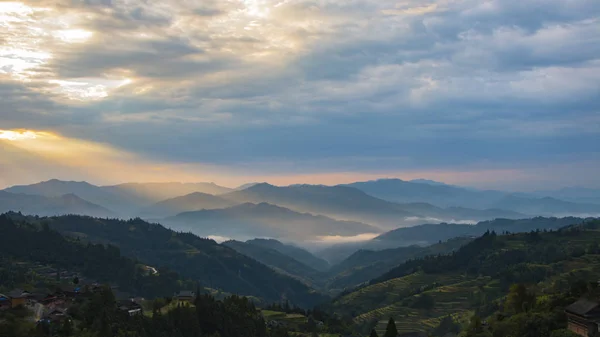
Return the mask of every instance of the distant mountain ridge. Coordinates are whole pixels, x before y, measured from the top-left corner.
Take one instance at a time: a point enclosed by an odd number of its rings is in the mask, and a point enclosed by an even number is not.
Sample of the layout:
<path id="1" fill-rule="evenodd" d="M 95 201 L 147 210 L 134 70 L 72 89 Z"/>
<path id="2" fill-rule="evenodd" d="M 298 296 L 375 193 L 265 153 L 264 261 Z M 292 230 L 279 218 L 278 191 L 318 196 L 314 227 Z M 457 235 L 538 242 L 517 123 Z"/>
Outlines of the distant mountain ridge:
<path id="1" fill-rule="evenodd" d="M 565 226 L 584 221 L 583 218 L 572 217 L 558 218 L 534 217 L 536 218 L 515 220 L 507 219 L 498 219 L 480 222 L 475 225 L 453 224 L 442 223 L 440 224 L 427 224 L 393 230 L 385 233 L 373 239 L 373 241 L 392 241 L 403 242 L 413 244 L 431 244 L 441 240 L 442 241 L 461 236 L 479 236 L 489 230 L 501 233 L 506 231 L 511 232 L 527 232 L 546 229 L 548 230 L 561 228 Z"/>
<path id="2" fill-rule="evenodd" d="M 544 215 L 567 215 L 571 214 L 578 215 L 596 216 L 600 215 L 600 205 L 596 204 L 576 203 L 557 199 L 552 197 L 534 198 L 529 198 L 518 196 L 513 194 L 505 197 L 496 203 L 499 207 L 510 209 L 512 209 L 529 214 Z"/>
<path id="3" fill-rule="evenodd" d="M 562 200 L 579 203 L 600 204 L 600 188 L 574 187 L 567 187 L 556 190 L 550 190 L 536 191 L 528 194 L 539 197 L 543 197 L 547 196 Z"/>
<path id="4" fill-rule="evenodd" d="M 190 194 L 196 192 L 211 194 L 221 194 L 231 190 L 211 183 L 131 183 L 109 186 L 97 186 L 87 182 L 65 181 L 53 179 L 46 181 L 29 185 L 12 186 L 4 190 L 6 192 L 55 197 L 67 194 L 74 194 L 85 200 L 102 206 L 115 212 L 123 217 L 130 217 L 138 215 L 140 209 L 161 201 Z"/>
<path id="5" fill-rule="evenodd" d="M 193 183 L 167 182 L 169 183 L 126 183 L 118 185 L 108 186 L 102 186 L 101 188 L 133 199 L 138 203 L 145 206 L 154 203 L 168 199 L 182 196 L 197 192 L 215 195 L 219 195 L 231 191 L 231 189 L 207 182 Z"/>
<path id="6" fill-rule="evenodd" d="M 411 225 L 427 219 L 431 221 L 450 221 L 466 219 L 473 221 L 498 217 L 517 218 L 526 216 L 515 212 L 500 210 L 476 210 L 464 208 L 454 208 L 445 209 L 426 203 L 418 203 L 400 204 L 384 200 L 370 195 L 359 189 L 350 186 L 298 185 L 279 187 L 264 183 L 252 186 L 244 190 L 231 192 L 221 196 L 239 202 L 247 202 L 256 203 L 265 202 L 282 206 L 297 211 L 324 215 L 338 219 L 345 219 L 363 222 L 386 228 Z M 423 184 L 417 185 L 428 186 Z"/>
<path id="7" fill-rule="evenodd" d="M 439 183 L 434 184 L 430 183 L 424 183 L 423 180 L 413 181 L 406 181 L 399 179 L 379 179 L 370 181 L 360 182 L 344 185 L 359 189 L 371 195 L 387 200 L 406 203 L 415 202 L 427 202 L 442 207 L 458 207 L 481 208 L 489 208 L 493 207 L 493 203 L 503 197 L 506 193 L 498 191 L 480 191 Z"/>
<path id="8" fill-rule="evenodd" d="M 86 182 L 64 181 L 54 179 L 31 185 L 9 187 L 6 192 L 57 198 L 71 193 L 82 199 L 80 208 L 61 206 L 57 200 L 30 199 L 27 207 L 6 201 L 0 208 L 6 210 L 22 210 L 35 214 L 46 215 L 72 213 L 125 218 L 140 216 L 147 219 L 160 220 L 167 218 L 166 223 L 180 229 L 191 230 L 202 235 L 216 235 L 243 240 L 255 237 L 265 237 L 291 240 L 302 239 L 320 240 L 320 236 L 351 236 L 428 223 L 476 223 L 483 220 L 502 218 L 519 219 L 540 215 L 547 216 L 600 216 L 600 204 L 580 203 L 548 197 L 538 197 L 534 194 L 514 193 L 469 189 L 424 179 L 405 181 L 398 179 L 385 179 L 334 186 L 301 184 L 281 187 L 263 183 L 251 183 L 232 189 L 209 183 L 129 183 L 111 186 L 96 186 Z M 594 189 L 565 189 L 558 192 L 572 197 L 595 197 Z M 207 212 L 193 215 L 183 214 L 203 210 Z M 40 203 L 45 206 L 33 207 L 32 202 Z M 269 209 L 266 204 L 278 207 Z M 262 205 L 258 208 L 247 204 Z M 84 201 L 97 206 L 85 205 Z"/>
<path id="9" fill-rule="evenodd" d="M 140 211 L 140 216 L 147 218 L 162 218 L 176 215 L 185 212 L 212 209 L 216 209 L 230 207 L 236 204 L 235 202 L 210 194 L 199 192 L 195 192 L 190 194 L 161 201 L 145 208 Z"/>
<path id="10" fill-rule="evenodd" d="M 418 179 L 414 179 L 409 181 L 413 183 L 427 184 L 435 186 L 452 186 L 445 183 L 427 179 L 420 178 Z"/>
<path id="11" fill-rule="evenodd" d="M 381 179 L 371 181 L 359 182 L 343 185 L 357 188 L 366 193 L 385 200 L 403 203 L 410 203 L 415 202 L 428 203 L 442 207 L 496 210 L 502 210 L 515 212 L 532 216 L 541 215 L 545 216 L 588 215 L 600 214 L 600 205 L 593 202 L 600 202 L 600 191 L 591 189 L 581 189 L 568 188 L 557 191 L 552 191 L 532 193 L 516 193 L 487 190 L 470 189 L 421 179 L 410 181 L 405 181 L 398 179 Z M 561 200 L 556 197 L 563 197 L 571 200 Z M 581 202 L 588 199 L 589 203 Z M 548 197 L 549 193 L 555 197 Z"/>
<path id="12" fill-rule="evenodd" d="M 371 196 L 359 190 L 341 186 L 305 185 L 295 185 L 284 187 L 279 187 L 268 184 L 262 183 L 243 190 L 225 194 L 224 197 L 236 201 L 257 203 L 264 202 L 275 204 L 301 212 L 307 212 L 324 215 L 339 219 L 348 219 L 369 223 L 378 223 L 383 221 L 394 222 L 406 217 L 417 216 L 405 211 L 394 204 Z"/>
<path id="13" fill-rule="evenodd" d="M 286 208 L 262 202 L 258 204 L 246 203 L 223 209 L 204 210 L 181 213 L 175 216 L 164 219 L 166 223 L 176 228 L 189 230 L 200 235 L 207 233 L 229 237 L 243 235 L 253 237 L 284 237 L 302 239 L 317 236 L 323 236 L 336 235 L 349 236 L 367 233 L 374 233 L 381 232 L 376 228 L 360 222 L 334 220 L 325 216 L 306 213 L 299 213 Z"/>
<path id="14" fill-rule="evenodd" d="M 23 185 L 10 187 L 4 190 L 5 192 L 33 195 L 37 195 L 47 197 L 56 197 L 68 194 L 73 194 L 89 202 L 100 205 L 117 213 L 120 213 L 124 210 L 131 207 L 128 202 L 126 202 L 118 195 L 84 181 L 79 182 L 75 181 L 64 181 L 54 179 L 30 185 Z"/>
<path id="15" fill-rule="evenodd" d="M 19 193 L 12 193 L 5 191 L 0 191 L 0 213 L 11 211 L 24 213 L 30 215 L 38 215 L 42 216 L 74 214 L 86 215 L 100 217 L 114 217 L 115 213 L 103 207 L 85 200 L 74 194 L 66 194 L 54 197 L 48 197 L 37 195 L 31 195 Z"/>

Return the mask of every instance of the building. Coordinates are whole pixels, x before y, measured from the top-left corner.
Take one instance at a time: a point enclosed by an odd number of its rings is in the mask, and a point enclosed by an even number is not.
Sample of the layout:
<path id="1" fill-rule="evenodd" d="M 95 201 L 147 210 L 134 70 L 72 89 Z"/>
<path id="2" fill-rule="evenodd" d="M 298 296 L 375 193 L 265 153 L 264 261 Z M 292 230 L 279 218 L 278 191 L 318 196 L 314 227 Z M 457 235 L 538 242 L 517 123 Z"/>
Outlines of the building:
<path id="1" fill-rule="evenodd" d="M 183 303 L 191 303 L 194 301 L 195 297 L 195 292 L 186 290 L 182 291 L 178 292 L 180 293 L 175 294 L 175 298 L 178 302 Z"/>
<path id="2" fill-rule="evenodd" d="M 12 307 L 16 307 L 21 305 L 23 306 L 27 305 L 27 300 L 28 298 L 31 294 L 27 291 L 20 289 L 14 289 L 14 290 L 10 292 L 5 296 L 10 300 L 11 306 Z"/>
<path id="3" fill-rule="evenodd" d="M 600 304 L 599 302 L 586 299 L 581 299 L 576 302 L 568 306 L 565 310 L 568 320 L 568 329 L 577 334 L 584 337 L 600 337 Z"/>
<path id="4" fill-rule="evenodd" d="M 123 312 L 127 312 L 129 316 L 142 315 L 143 313 L 143 309 L 141 305 L 133 300 L 125 300 L 119 302 L 119 309 Z"/>

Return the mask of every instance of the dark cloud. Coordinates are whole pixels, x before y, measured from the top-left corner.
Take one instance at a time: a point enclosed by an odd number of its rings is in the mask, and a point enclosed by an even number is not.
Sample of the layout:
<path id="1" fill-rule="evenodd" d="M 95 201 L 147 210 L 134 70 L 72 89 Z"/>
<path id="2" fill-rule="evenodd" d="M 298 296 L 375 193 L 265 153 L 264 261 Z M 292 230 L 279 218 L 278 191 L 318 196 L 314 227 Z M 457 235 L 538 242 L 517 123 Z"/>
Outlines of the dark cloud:
<path id="1" fill-rule="evenodd" d="M 583 160 L 600 161 L 595 144 L 600 143 L 600 32 L 600 2 L 595 0 L 493 1 L 342 1 L 319 1 L 244 3 L 210 1 L 199 4 L 191 2 L 145 2 L 131 4 L 114 1 L 90 1 L 72 5 L 61 3 L 60 11 L 86 14 L 92 19 L 80 21 L 78 27 L 95 33 L 86 43 L 69 44 L 47 41 L 53 57 L 37 68 L 34 82 L 0 82 L 0 96 L 7 99 L 5 119 L 12 125 L 45 125 L 68 135 L 106 143 L 155 159 L 179 162 L 198 162 L 272 172 L 287 170 L 294 172 L 453 169 L 474 166 L 516 168 L 557 164 L 567 159 L 576 165 Z M 37 84 L 50 77 L 67 80 L 128 77 L 134 81 L 130 85 L 107 87 L 107 98 L 71 103 L 46 84 Z M 600 185 L 597 177 L 590 176 L 588 181 Z"/>

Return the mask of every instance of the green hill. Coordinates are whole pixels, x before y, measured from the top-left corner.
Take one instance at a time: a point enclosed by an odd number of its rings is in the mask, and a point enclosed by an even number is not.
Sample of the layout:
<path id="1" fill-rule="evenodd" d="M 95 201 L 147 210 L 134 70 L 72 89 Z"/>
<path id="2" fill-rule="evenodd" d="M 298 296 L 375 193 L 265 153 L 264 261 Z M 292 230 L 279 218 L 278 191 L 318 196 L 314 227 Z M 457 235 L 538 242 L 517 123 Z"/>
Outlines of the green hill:
<path id="1" fill-rule="evenodd" d="M 476 225 L 460 224 L 450 224 L 446 223 L 436 224 L 427 224 L 410 227 L 400 228 L 384 233 L 374 239 L 375 242 L 401 242 L 424 243 L 433 244 L 440 240 L 444 241 L 453 238 L 461 236 L 479 236 L 483 234 L 487 231 L 495 231 L 496 233 L 513 232 L 528 232 L 533 230 L 556 229 L 583 221 L 585 219 L 573 217 L 555 218 L 557 217 L 536 217 L 516 220 L 510 219 L 498 219 L 478 222 Z"/>
<path id="2" fill-rule="evenodd" d="M 466 238 L 457 238 L 425 247 L 417 246 L 402 247 L 375 251 L 373 250 L 360 250 L 355 253 L 340 263 L 333 266 L 329 272 L 330 278 L 328 282 L 328 288 L 337 289 L 351 288 L 368 281 L 385 273 L 399 264 L 413 258 L 423 257 L 429 255 L 446 254 L 459 248 L 470 241 L 472 239 Z"/>
<path id="3" fill-rule="evenodd" d="M 258 239 L 247 240 L 246 243 L 276 250 L 293 258 L 298 261 L 319 271 L 327 271 L 330 267 L 328 262 L 316 256 L 304 249 L 293 245 L 283 243 L 277 240 L 271 239 Z"/>
<path id="4" fill-rule="evenodd" d="M 178 274 L 165 268 L 158 268 L 158 273 L 150 275 L 141 268 L 138 260 L 133 259 L 122 256 L 118 248 L 114 246 L 107 246 L 100 244 L 85 244 L 76 240 L 70 240 L 44 225 L 35 224 L 24 219 L 13 219 L 3 213 L 0 217 L 0 237 L 4 239 L 0 247 L 0 288 L 10 289 L 31 282 L 33 277 L 39 276 L 32 266 L 51 266 L 59 270 L 76 272 L 95 282 L 109 283 L 119 286 L 122 291 L 130 292 L 136 295 L 149 297 L 170 296 L 182 287 L 193 287 L 196 283 L 189 281 L 183 281 Z M 21 265 L 30 266 L 28 271 L 19 271 Z M 56 280 L 45 280 L 45 286 L 49 286 Z M 23 274 L 28 276 L 26 281 Z"/>
<path id="5" fill-rule="evenodd" d="M 290 276 L 296 278 L 309 285 L 316 286 L 323 286 L 323 273 L 316 270 L 276 250 L 253 244 L 247 242 L 243 242 L 231 240 L 223 243 L 223 245 L 227 246 L 262 263 Z"/>
<path id="6" fill-rule="evenodd" d="M 167 266 L 185 277 L 198 281 L 204 286 L 221 289 L 227 292 L 258 297 L 268 301 L 279 301 L 286 297 L 293 305 L 309 307 L 325 299 L 302 282 L 280 273 L 226 246 L 220 245 L 212 240 L 204 239 L 189 233 L 177 233 L 158 224 L 152 224 L 139 219 L 125 221 L 113 219 L 102 219 L 78 216 L 61 216 L 59 217 L 37 218 L 32 217 L 28 220 L 43 223 L 63 234 L 79 238 L 80 240 L 114 245 L 118 247 L 123 255 L 134 258 L 154 266 Z"/>
<path id="7" fill-rule="evenodd" d="M 600 276 L 600 230 L 600 220 L 591 220 L 579 225 L 568 226 L 555 231 L 540 231 L 516 234 L 498 235 L 494 232 L 488 232 L 452 253 L 409 260 L 371 282 L 366 286 L 344 294 L 333 301 L 328 309 L 343 315 L 352 315 L 357 323 L 374 326 L 383 334 L 388 318 L 393 317 L 400 333 L 417 332 L 432 332 L 444 317 L 451 316 L 464 323 L 476 312 L 482 317 L 487 317 L 498 311 L 505 295 L 513 284 L 525 284 L 536 285 L 540 292 L 544 291 L 553 296 L 565 291 L 574 280 L 589 280 L 596 282 Z"/>

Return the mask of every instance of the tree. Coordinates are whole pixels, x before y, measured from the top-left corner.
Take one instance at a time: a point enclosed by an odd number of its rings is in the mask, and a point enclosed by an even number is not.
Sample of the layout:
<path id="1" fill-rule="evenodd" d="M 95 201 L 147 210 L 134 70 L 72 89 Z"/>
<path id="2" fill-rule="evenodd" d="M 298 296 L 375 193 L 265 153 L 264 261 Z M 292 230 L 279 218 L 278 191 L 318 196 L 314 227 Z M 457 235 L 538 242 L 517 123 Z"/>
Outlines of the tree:
<path id="1" fill-rule="evenodd" d="M 452 317 L 452 316 L 448 315 L 443 318 L 440 322 L 438 326 L 433 330 L 433 335 L 438 336 L 442 336 L 448 333 L 452 333 L 457 334 L 460 330 L 460 324 L 456 323 Z"/>
<path id="2" fill-rule="evenodd" d="M 387 325 L 385 335 L 384 333 L 384 337 L 397 337 L 398 333 L 396 325 L 394 320 L 391 316 L 390 318 Z"/>
<path id="3" fill-rule="evenodd" d="M 483 325 L 480 317 L 476 315 L 473 315 L 471 319 L 468 328 L 468 332 L 475 334 L 479 333 L 483 331 Z"/>
<path id="4" fill-rule="evenodd" d="M 505 303 L 505 310 L 512 313 L 516 314 L 529 311 L 533 307 L 535 300 L 535 296 L 529 292 L 524 284 L 520 283 L 519 284 L 515 284 L 510 287 L 510 290 Z"/>
<path id="5" fill-rule="evenodd" d="M 375 329 L 372 329 L 370 335 L 370 337 L 379 337 Z"/>
<path id="6" fill-rule="evenodd" d="M 600 253 L 600 246 L 598 242 L 595 241 L 591 243 L 590 244 L 588 247 L 587 252 L 589 254 L 596 254 Z"/>
<path id="7" fill-rule="evenodd" d="M 523 313 L 511 316 L 509 319 L 505 319 L 494 326 L 494 336 L 513 337 L 532 337 L 549 336 L 550 332 L 560 328 L 562 324 L 559 321 L 556 316 L 551 313 Z"/>

